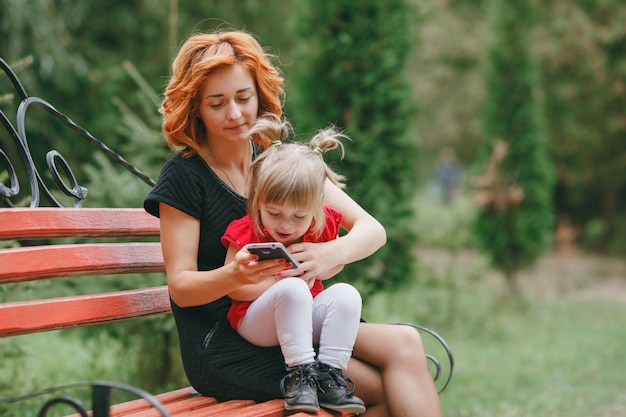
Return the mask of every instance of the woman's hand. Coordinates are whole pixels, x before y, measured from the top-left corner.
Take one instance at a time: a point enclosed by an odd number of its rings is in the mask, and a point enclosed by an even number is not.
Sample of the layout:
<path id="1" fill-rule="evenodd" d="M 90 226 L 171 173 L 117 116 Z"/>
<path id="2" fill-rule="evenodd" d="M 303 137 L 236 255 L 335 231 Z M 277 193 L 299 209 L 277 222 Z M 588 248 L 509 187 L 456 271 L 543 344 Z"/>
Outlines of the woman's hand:
<path id="1" fill-rule="evenodd" d="M 277 274 L 280 278 L 291 276 L 296 276 L 308 282 L 312 285 L 313 279 L 327 279 L 335 275 L 343 269 L 342 265 L 336 251 L 333 251 L 330 242 L 320 243 L 310 243 L 297 243 L 293 244 L 288 247 L 289 251 L 299 263 L 299 267 L 297 269 L 282 271 Z"/>
<path id="2" fill-rule="evenodd" d="M 255 299 L 261 294 L 275 283 L 280 278 L 279 273 L 288 269 L 285 259 L 271 259 L 258 261 L 258 256 L 250 253 L 245 249 L 238 250 L 232 243 L 229 247 L 226 258 L 227 265 L 231 270 L 232 278 L 238 282 L 237 288 L 227 294 L 231 299 L 243 301 L 250 301 Z"/>
<path id="3" fill-rule="evenodd" d="M 227 263 L 232 257 L 232 263 L 233 273 L 242 285 L 257 284 L 269 278 L 273 278 L 279 273 L 287 268 L 285 259 L 274 259 L 262 261 L 258 261 L 258 256 L 249 252 L 245 249 L 241 249 L 235 253 L 234 258 L 230 252 L 236 250 L 234 246 L 230 245 L 226 259 Z"/>

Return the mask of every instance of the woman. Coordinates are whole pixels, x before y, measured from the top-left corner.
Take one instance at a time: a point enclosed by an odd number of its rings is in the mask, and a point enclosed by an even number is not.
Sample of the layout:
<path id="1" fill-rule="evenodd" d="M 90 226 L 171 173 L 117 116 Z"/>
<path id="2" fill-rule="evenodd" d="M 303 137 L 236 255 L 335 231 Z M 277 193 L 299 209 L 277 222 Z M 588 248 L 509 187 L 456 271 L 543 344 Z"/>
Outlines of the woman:
<path id="1" fill-rule="evenodd" d="M 165 164 L 156 185 L 145 201 L 145 210 L 160 217 L 161 239 L 172 306 L 180 339 L 181 354 L 188 380 L 200 393 L 220 399 L 247 398 L 259 401 L 281 397 L 280 380 L 286 375 L 279 347 L 262 348 L 248 343 L 229 326 L 225 317 L 230 305 L 228 294 L 243 286 L 294 274 L 284 272 L 285 264 L 277 259 L 253 263 L 254 255 L 238 256 L 231 262 L 224 264 L 226 251 L 220 239 L 229 223 L 245 215 L 245 193 L 250 164 L 260 150 L 250 140 L 248 133 L 258 117 L 266 113 L 281 115 L 282 77 L 254 37 L 242 31 L 194 35 L 184 43 L 172 65 L 172 76 L 165 91 L 162 108 L 164 133 L 168 144 L 180 152 Z M 406 326 L 361 323 L 346 375 L 356 382 L 356 395 L 364 400 L 367 408 L 363 416 L 441 416 L 438 396 L 427 366 L 424 349 L 418 333 Z M 289 247 L 299 265 L 300 278 L 329 277 L 339 272 L 344 265 L 370 255 L 385 243 L 386 235 L 382 226 L 338 187 L 327 181 L 324 189 L 325 203 L 345 214 L 341 226 L 349 232 L 337 239 L 322 243 L 297 243 Z"/>

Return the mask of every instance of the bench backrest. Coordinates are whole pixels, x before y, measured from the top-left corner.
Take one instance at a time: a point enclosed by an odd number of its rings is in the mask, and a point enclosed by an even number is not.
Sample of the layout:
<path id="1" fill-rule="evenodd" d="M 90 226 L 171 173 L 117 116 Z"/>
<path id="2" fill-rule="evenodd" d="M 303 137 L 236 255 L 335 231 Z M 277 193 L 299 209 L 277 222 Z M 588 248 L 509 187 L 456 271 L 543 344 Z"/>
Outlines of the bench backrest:
<path id="1" fill-rule="evenodd" d="M 159 220 L 140 209 L 42 208 L 0 208 L 0 240 L 18 240 L 22 246 L 14 248 L 0 248 L 0 285 L 21 282 L 51 279 L 63 277 L 80 277 L 116 274 L 165 271 L 160 243 L 148 239 L 157 240 L 159 233 Z M 0 337 L 121 320 L 129 318 L 169 312 L 170 306 L 167 286 L 150 287 L 121 291 L 12 302 L 3 302 L 0 306 Z M 57 238 L 81 238 L 79 243 L 58 243 Z M 112 242 L 101 242 L 102 238 L 122 238 Z"/>

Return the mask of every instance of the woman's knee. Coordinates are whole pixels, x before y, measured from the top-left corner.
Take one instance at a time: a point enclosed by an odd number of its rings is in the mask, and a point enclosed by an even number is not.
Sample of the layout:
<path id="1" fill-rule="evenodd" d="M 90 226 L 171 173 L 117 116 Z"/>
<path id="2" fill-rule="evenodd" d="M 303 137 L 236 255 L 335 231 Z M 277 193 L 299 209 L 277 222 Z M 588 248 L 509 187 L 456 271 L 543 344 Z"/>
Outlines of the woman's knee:
<path id="1" fill-rule="evenodd" d="M 408 325 L 393 325 L 392 331 L 390 333 L 389 341 L 393 346 L 393 350 L 396 354 L 395 356 L 403 360 L 412 358 L 413 359 L 417 357 L 425 357 L 425 350 L 421 336 L 416 329 Z"/>

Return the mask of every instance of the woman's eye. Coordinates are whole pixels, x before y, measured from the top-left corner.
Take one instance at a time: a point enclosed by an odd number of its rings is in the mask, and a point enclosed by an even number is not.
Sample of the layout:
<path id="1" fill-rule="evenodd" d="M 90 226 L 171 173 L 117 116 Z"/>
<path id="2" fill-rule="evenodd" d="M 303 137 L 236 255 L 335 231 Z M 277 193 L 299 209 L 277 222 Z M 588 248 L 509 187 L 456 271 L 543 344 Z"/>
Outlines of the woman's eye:
<path id="1" fill-rule="evenodd" d="M 244 102 L 244 103 L 249 101 L 251 98 L 251 96 L 246 96 L 248 97 L 241 97 L 238 99 L 240 102 Z"/>

